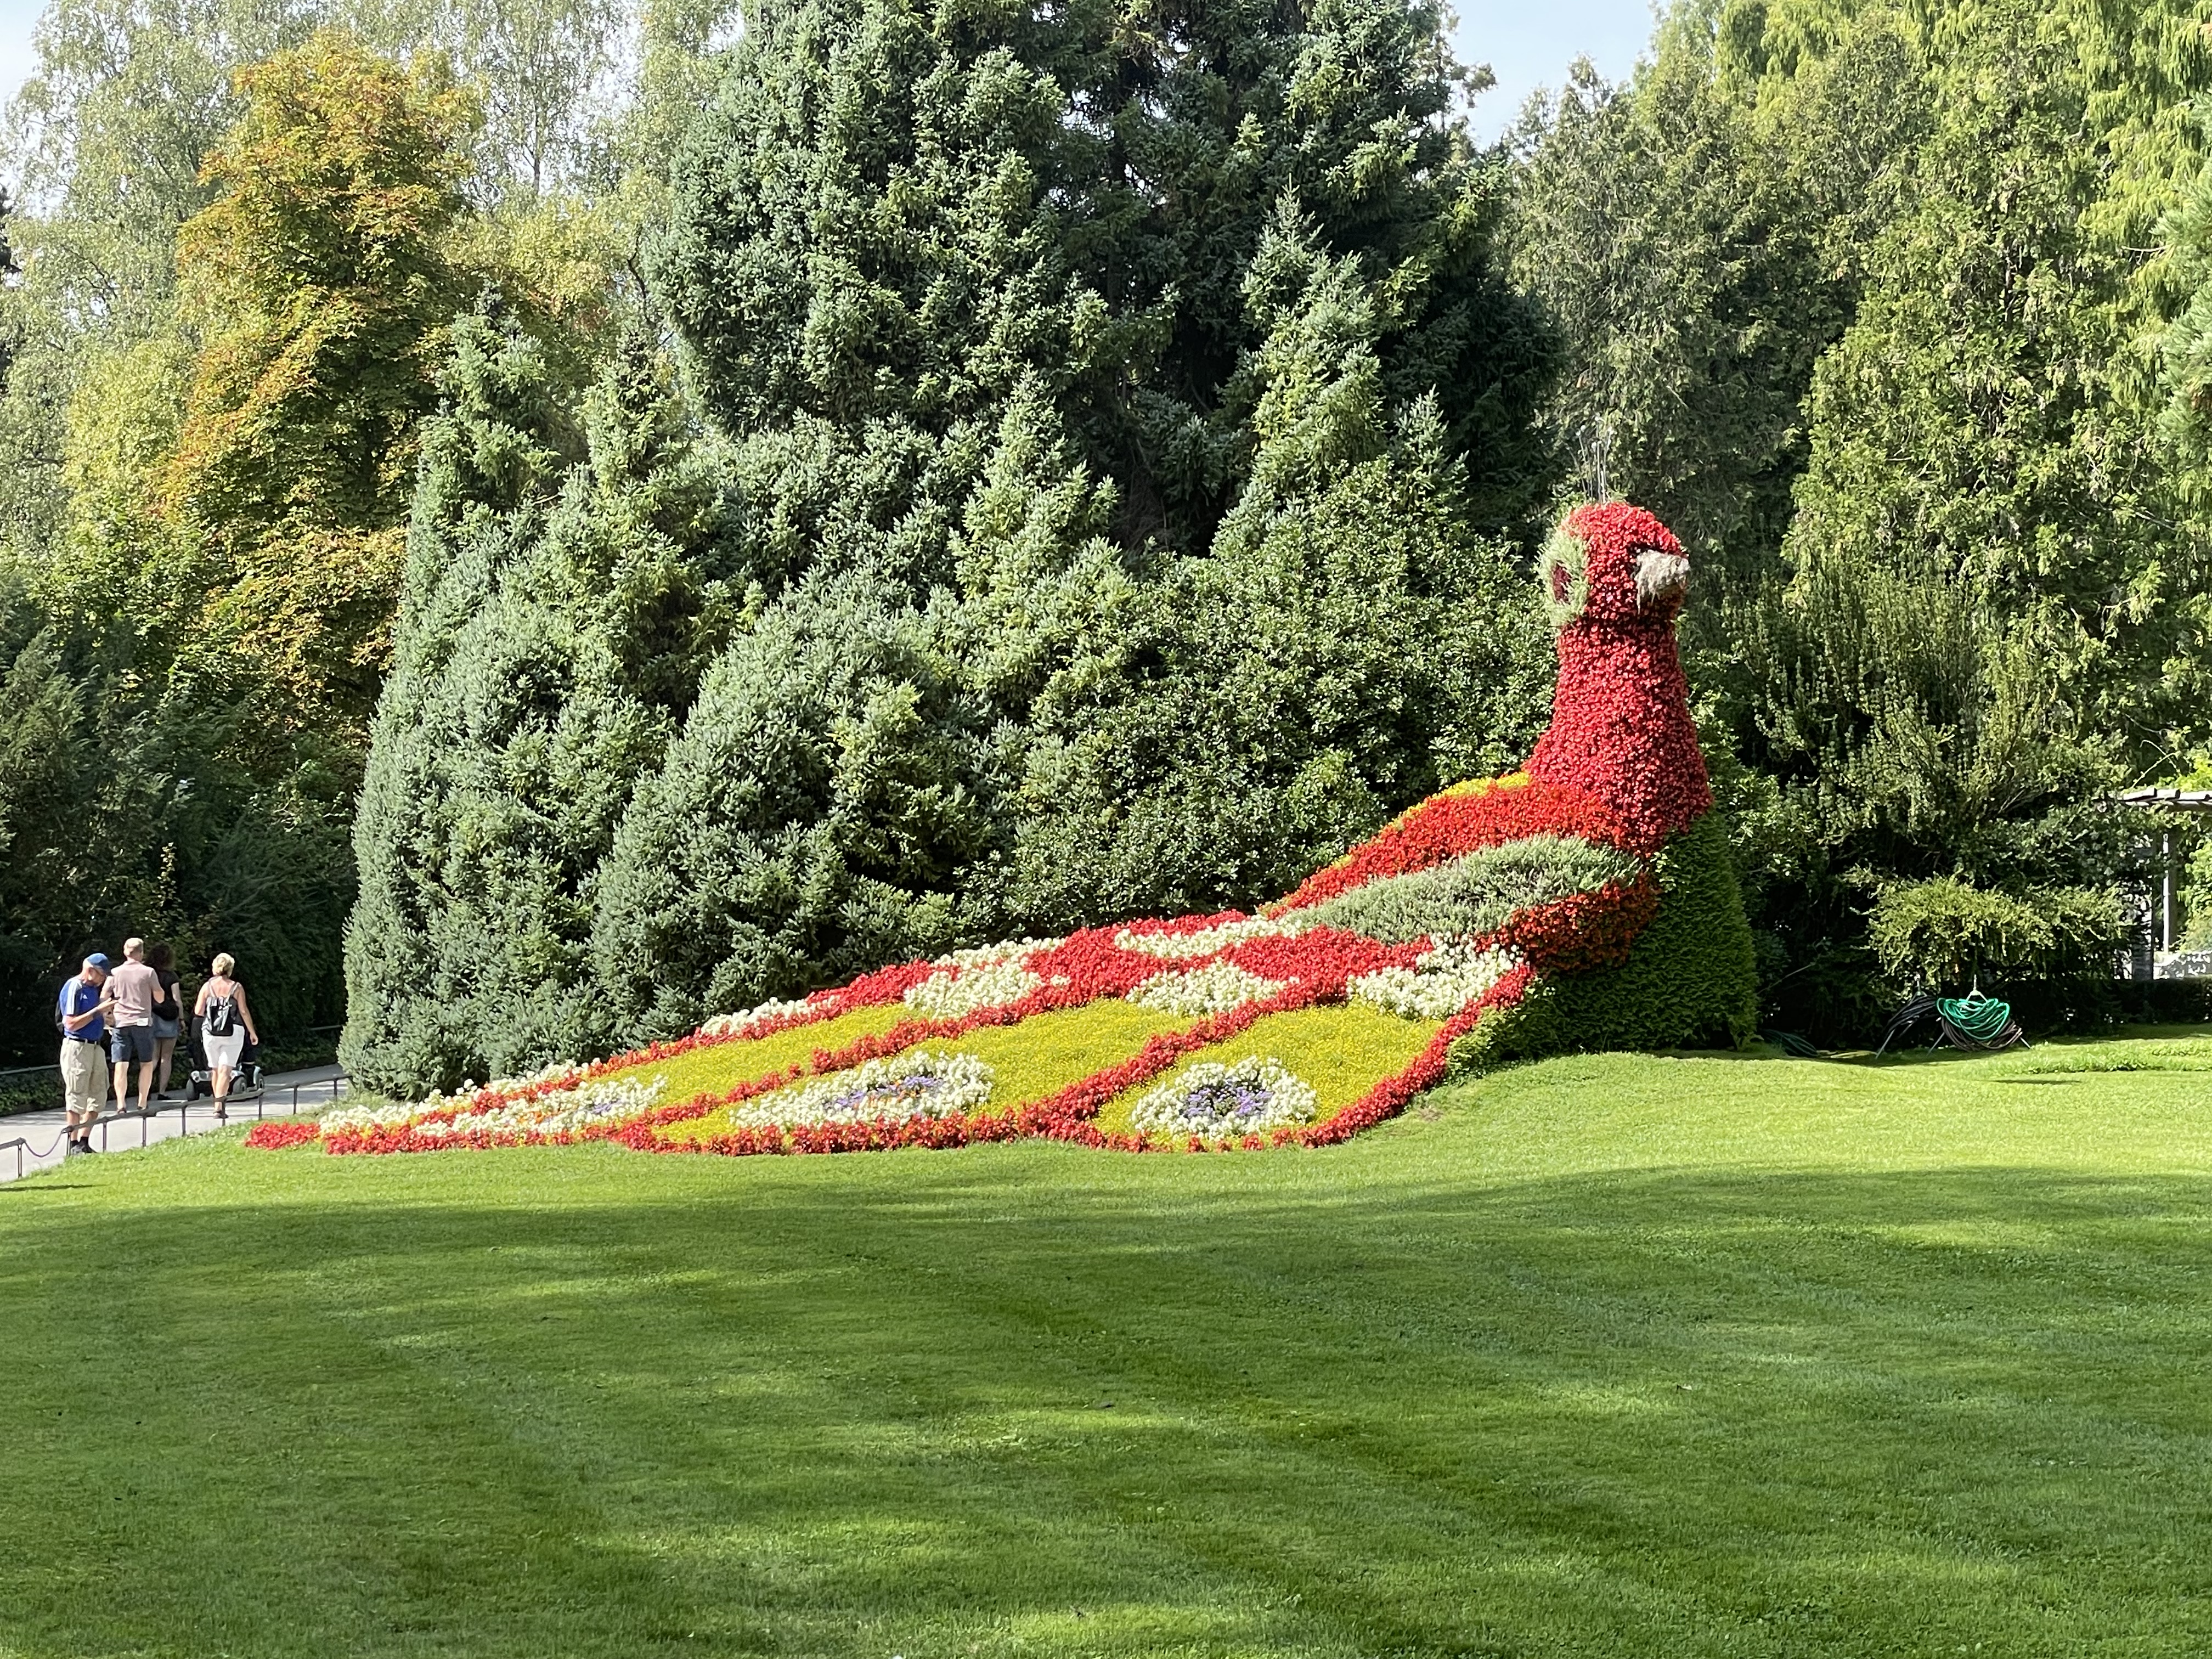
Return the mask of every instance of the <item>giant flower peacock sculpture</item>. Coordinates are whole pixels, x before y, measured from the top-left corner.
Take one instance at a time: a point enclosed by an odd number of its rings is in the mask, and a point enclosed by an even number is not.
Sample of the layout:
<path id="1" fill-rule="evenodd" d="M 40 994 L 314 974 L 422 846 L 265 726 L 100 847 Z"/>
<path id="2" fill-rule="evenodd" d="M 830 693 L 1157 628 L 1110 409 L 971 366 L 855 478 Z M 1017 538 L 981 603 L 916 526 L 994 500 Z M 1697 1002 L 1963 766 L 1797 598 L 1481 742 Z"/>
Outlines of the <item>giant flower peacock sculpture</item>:
<path id="1" fill-rule="evenodd" d="M 1548 541 L 1538 574 L 1559 636 L 1553 720 L 1522 772 L 1443 790 L 1262 911 L 1129 922 L 890 967 L 842 987 L 717 1018 L 682 1041 L 409 1105 L 337 1109 L 317 1124 L 264 1124 L 251 1139 L 267 1146 L 317 1139 L 331 1152 L 395 1152 L 609 1139 L 642 1151 L 740 1153 L 857 1151 L 1042 1136 L 1124 1150 L 1328 1145 L 1392 1115 L 1450 1072 L 1563 1050 L 1740 1043 L 1750 1035 L 1755 1006 L 1750 940 L 1692 722 L 1674 635 L 1690 567 L 1674 538 L 1647 511 L 1619 502 L 1574 511 Z"/>

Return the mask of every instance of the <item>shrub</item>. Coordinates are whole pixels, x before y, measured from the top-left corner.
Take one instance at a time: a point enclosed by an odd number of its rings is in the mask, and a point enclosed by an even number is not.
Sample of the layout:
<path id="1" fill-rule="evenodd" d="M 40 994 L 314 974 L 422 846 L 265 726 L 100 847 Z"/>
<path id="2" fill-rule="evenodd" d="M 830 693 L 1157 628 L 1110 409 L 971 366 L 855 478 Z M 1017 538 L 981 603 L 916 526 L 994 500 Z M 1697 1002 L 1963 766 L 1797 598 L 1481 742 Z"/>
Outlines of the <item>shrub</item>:
<path id="1" fill-rule="evenodd" d="M 1904 988 L 1940 990 L 1978 977 L 2044 979 L 2112 978 L 2115 960 L 2129 945 L 2116 892 L 2107 890 L 2063 887 L 2031 890 L 2015 896 L 1948 878 L 1883 884 L 1871 913 L 1871 942 L 1883 971 Z"/>

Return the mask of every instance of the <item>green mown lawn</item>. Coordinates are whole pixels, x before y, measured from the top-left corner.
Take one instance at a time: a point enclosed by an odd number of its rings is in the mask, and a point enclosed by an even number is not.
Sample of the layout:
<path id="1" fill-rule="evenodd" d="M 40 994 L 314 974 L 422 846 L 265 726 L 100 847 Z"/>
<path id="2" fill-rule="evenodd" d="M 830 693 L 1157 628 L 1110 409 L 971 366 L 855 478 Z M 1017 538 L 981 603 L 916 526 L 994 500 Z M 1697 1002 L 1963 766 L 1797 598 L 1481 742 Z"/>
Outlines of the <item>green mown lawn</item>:
<path id="1" fill-rule="evenodd" d="M 0 1654 L 233 1656 L 1069 1655 L 2202 1655 L 2212 1645 L 2212 1043 L 2204 1035 L 1882 1067 L 1762 1060 L 1567 1059 L 1451 1090 L 1347 1148 L 1238 1156 L 1116 1156 L 1041 1144 L 836 1158 L 652 1158 L 602 1147 L 371 1159 L 254 1152 L 212 1138 L 94 1159 L 0 1190 Z"/>

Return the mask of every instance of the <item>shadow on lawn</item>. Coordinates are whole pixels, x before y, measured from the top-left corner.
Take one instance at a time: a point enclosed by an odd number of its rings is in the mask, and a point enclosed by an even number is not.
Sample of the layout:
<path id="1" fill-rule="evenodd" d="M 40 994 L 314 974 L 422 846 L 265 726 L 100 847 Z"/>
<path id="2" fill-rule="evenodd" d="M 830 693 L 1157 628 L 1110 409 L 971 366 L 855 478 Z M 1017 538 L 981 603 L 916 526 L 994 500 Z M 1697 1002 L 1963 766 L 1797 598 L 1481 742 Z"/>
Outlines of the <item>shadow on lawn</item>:
<path id="1" fill-rule="evenodd" d="M 2212 1197 L 2200 1181 L 1969 1170 L 1873 1176 L 1640 1172 L 1477 1188 L 1331 1188 L 1331 1164 L 1112 1166 L 989 1152 L 698 1170 L 659 1202 L 614 1201 L 618 1154 L 557 1208 L 526 1201 L 560 1153 L 453 1161 L 269 1206 L 11 1217 L 0 1316 L 50 1442 L 0 1498 L 9 1535 L 94 1549 L 148 1591 L 129 1605 L 88 1604 L 1 1567 L 0 1645 L 58 1653 L 160 1642 L 187 1617 L 254 1651 L 609 1652 L 1584 1653 L 1925 1651 L 1979 1640 L 1988 1653 L 2200 1649 L 2191 1561 L 2205 1558 Z M 80 1438 L 128 1355 L 152 1373 L 131 1444 L 102 1463 Z M 437 1188 L 491 1176 L 511 1202 L 436 1202 Z"/>

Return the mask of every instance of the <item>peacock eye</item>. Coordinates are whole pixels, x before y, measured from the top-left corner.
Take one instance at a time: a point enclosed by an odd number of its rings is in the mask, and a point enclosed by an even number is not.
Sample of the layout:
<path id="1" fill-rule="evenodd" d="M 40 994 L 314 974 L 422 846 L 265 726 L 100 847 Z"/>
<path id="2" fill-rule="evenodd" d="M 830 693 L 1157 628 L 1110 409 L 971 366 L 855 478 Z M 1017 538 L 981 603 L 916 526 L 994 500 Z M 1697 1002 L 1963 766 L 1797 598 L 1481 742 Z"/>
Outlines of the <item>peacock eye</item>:
<path id="1" fill-rule="evenodd" d="M 1570 576 L 1564 565 L 1553 564 L 1550 573 L 1550 580 L 1553 600 L 1556 603 L 1564 605 L 1568 599 L 1570 586 Z"/>

